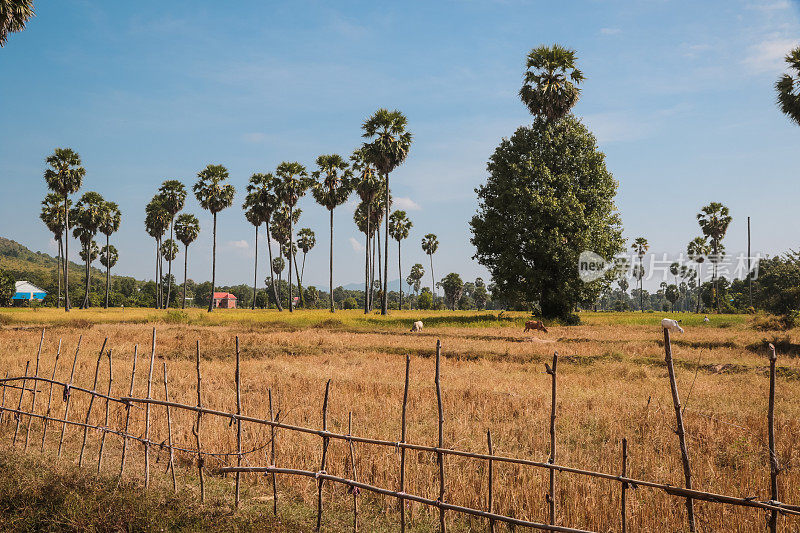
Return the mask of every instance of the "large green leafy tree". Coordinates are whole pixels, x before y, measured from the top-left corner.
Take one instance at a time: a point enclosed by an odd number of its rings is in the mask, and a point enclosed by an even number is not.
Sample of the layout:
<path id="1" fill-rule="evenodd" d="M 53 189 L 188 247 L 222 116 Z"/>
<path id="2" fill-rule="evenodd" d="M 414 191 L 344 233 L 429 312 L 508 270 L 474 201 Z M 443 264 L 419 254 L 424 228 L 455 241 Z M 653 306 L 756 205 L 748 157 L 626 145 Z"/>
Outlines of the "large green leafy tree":
<path id="1" fill-rule="evenodd" d="M 520 128 L 508 139 L 503 140 L 487 163 L 489 177 L 486 184 L 478 188 L 479 210 L 471 221 L 472 241 L 476 248 L 475 258 L 490 271 L 497 290 L 508 305 L 523 307 L 538 303 L 543 317 L 574 321 L 573 309 L 580 301 L 595 300 L 604 282 L 583 283 L 578 274 L 578 259 L 581 251 L 592 250 L 608 261 L 622 249 L 621 223 L 613 201 L 618 184 L 605 166 L 605 155 L 598 150 L 595 138 L 581 122 L 569 112 L 581 93 L 576 85 L 584 79 L 583 74 L 577 70 L 575 52 L 558 46 L 542 46 L 531 51 L 520 98 L 536 118 L 530 126 Z"/>
<path id="2" fill-rule="evenodd" d="M 459 274 L 455 273 L 451 273 L 441 280 L 441 285 L 445 295 L 445 299 L 446 303 L 451 309 L 455 311 L 459 300 L 460 299 L 464 289 L 464 284 Z"/>
<path id="3" fill-rule="evenodd" d="M 720 312 L 719 296 L 717 292 L 718 287 L 717 282 L 717 267 L 724 254 L 724 246 L 722 242 L 727 232 L 729 226 L 732 220 L 727 207 L 718 202 L 713 202 L 703 207 L 697 215 L 697 219 L 701 229 L 705 237 L 710 240 L 711 250 L 712 254 L 708 257 L 712 263 L 712 272 L 713 302 L 718 312 Z"/>
<path id="4" fill-rule="evenodd" d="M 106 236 L 106 244 L 103 250 L 114 250 L 113 261 L 103 262 L 103 257 L 101 254 L 101 262 L 106 268 L 106 275 L 105 308 L 109 308 L 110 278 L 110 270 L 116 263 L 118 259 L 116 249 L 110 245 L 110 236 L 117 231 L 118 231 L 121 223 L 121 213 L 118 206 L 115 202 L 105 202 L 102 211 L 102 219 L 98 230 Z"/>
<path id="5" fill-rule="evenodd" d="M 0 270 L 0 307 L 10 306 L 16 290 L 15 287 L 15 279 L 10 273 Z"/>
<path id="6" fill-rule="evenodd" d="M 68 200 L 67 205 L 67 209 L 65 209 L 60 196 L 55 193 L 48 193 L 42 203 L 40 218 L 45 224 L 58 244 L 57 274 L 58 292 L 56 302 L 56 308 L 60 306 L 62 295 L 63 263 L 63 246 L 66 232 L 69 233 L 66 227 L 67 213 L 72 203 Z"/>
<path id="7" fill-rule="evenodd" d="M 94 244 L 94 238 L 98 232 L 103 221 L 106 207 L 106 202 L 100 194 L 89 190 L 76 203 L 70 215 L 75 220 L 74 237 L 79 239 L 83 247 L 82 256 L 85 262 L 85 288 L 84 299 L 81 305 L 81 309 L 88 308 L 90 304 L 91 262 L 97 256 L 90 253 L 89 248 Z"/>
<path id="8" fill-rule="evenodd" d="M 159 196 L 162 198 L 163 204 L 169 215 L 170 219 L 170 228 L 169 226 L 170 235 L 169 240 L 174 243 L 174 218 L 184 207 L 187 194 L 185 187 L 179 180 L 165 180 L 159 189 Z M 168 309 L 171 296 L 172 279 L 172 259 L 168 259 L 168 280 L 167 297 L 164 306 Z"/>
<path id="9" fill-rule="evenodd" d="M 346 202 L 352 191 L 352 173 L 347 162 L 338 153 L 328 155 L 320 155 L 316 161 L 318 169 L 311 174 L 316 181 L 312 187 L 312 194 L 317 203 L 329 210 L 330 224 L 329 263 L 329 294 L 330 311 L 335 313 L 335 308 L 333 296 L 333 251 L 334 229 L 334 208 Z"/>
<path id="10" fill-rule="evenodd" d="M 186 298 L 187 277 L 188 257 L 188 246 L 195 241 L 199 234 L 200 230 L 199 222 L 196 216 L 187 213 L 183 213 L 178 216 L 175 222 L 175 232 L 177 239 L 185 246 L 184 263 L 184 280 L 183 289 L 182 308 L 185 308 Z"/>
<path id="11" fill-rule="evenodd" d="M 50 190 L 62 197 L 64 206 L 66 231 L 64 241 L 64 254 L 63 258 L 64 268 L 65 311 L 70 312 L 70 304 L 68 284 L 69 248 L 69 238 L 68 231 L 72 226 L 69 219 L 70 204 L 69 195 L 77 193 L 80 189 L 85 175 L 85 170 L 81 165 L 80 156 L 70 148 L 56 148 L 53 154 L 46 158 L 46 162 L 49 167 L 44 174 L 44 178 Z"/>
<path id="12" fill-rule="evenodd" d="M 276 168 L 276 174 L 280 181 L 277 188 L 277 194 L 281 201 L 289 209 L 289 215 L 288 220 L 289 224 L 288 233 L 289 249 L 294 249 L 293 226 L 294 221 L 292 215 L 298 201 L 313 183 L 313 180 L 308 175 L 305 167 L 297 162 L 283 162 Z M 293 313 L 292 288 L 292 272 L 293 254 L 289 254 L 288 274 L 287 274 L 289 289 L 289 311 Z M 302 298 L 302 289 L 299 287 L 300 294 Z"/>
<path id="13" fill-rule="evenodd" d="M 405 211 L 399 210 L 393 212 L 389 218 L 389 236 L 397 241 L 398 245 L 398 268 L 400 283 L 400 290 L 399 309 L 403 309 L 402 276 L 401 247 L 401 241 L 407 238 L 413 225 L 412 221 L 408 218 Z"/>
<path id="14" fill-rule="evenodd" d="M 216 264 L 216 244 L 217 214 L 232 205 L 235 193 L 235 188 L 227 182 L 229 175 L 228 171 L 223 165 L 209 165 L 198 174 L 198 179 L 193 188 L 196 197 L 202 208 L 208 210 L 213 216 L 212 268 L 211 291 L 212 295 L 209 304 L 208 311 L 212 312 L 214 299 Z"/>
<path id="15" fill-rule="evenodd" d="M 28 20 L 34 16 L 34 4 L 33 0 L 0 0 L 0 48 L 6 44 L 8 38 L 8 34 L 23 31 Z"/>
<path id="16" fill-rule="evenodd" d="M 407 126 L 407 119 L 400 111 L 396 110 L 379 109 L 362 124 L 363 136 L 371 141 L 363 145 L 369 158 L 379 173 L 384 176 L 384 205 L 390 205 L 390 199 L 389 174 L 406 160 L 412 141 L 412 134 L 406 130 Z M 383 286 L 381 304 L 381 314 L 387 314 L 388 304 L 388 235 L 389 229 L 387 216 L 385 226 Z"/>
<path id="17" fill-rule="evenodd" d="M 163 203 L 163 199 L 158 195 L 155 195 L 147 205 L 145 209 L 145 228 L 147 232 L 155 241 L 155 281 L 156 285 L 155 306 L 157 309 L 161 309 L 161 292 L 162 282 L 161 255 L 160 251 L 161 245 L 161 240 L 165 234 L 169 226 L 169 213 Z"/>

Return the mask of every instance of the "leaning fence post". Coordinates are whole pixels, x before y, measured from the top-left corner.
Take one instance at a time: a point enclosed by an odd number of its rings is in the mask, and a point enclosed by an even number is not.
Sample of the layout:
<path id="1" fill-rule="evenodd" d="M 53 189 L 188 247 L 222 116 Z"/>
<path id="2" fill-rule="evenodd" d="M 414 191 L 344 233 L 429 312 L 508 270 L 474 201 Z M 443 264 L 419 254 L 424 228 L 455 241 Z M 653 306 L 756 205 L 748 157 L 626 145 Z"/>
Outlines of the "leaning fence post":
<path id="1" fill-rule="evenodd" d="M 357 533 L 358 529 L 358 500 L 359 488 L 351 486 L 350 490 L 353 496 L 353 529 L 354 533 Z M 355 464 L 354 447 L 352 439 L 348 439 L 348 443 L 353 480 L 353 481 L 358 482 L 357 470 Z M 348 412 L 348 436 L 352 436 L 352 412 Z"/>
<path id="2" fill-rule="evenodd" d="M 237 415 L 241 415 L 241 389 L 240 366 L 240 359 L 239 338 L 237 334 L 235 339 L 236 349 L 235 360 L 236 366 L 235 371 L 236 403 Z M 237 418 L 237 467 L 240 467 L 242 462 L 242 420 Z M 240 472 L 236 472 L 235 483 L 235 507 L 238 508 L 240 504 Z"/>
<path id="3" fill-rule="evenodd" d="M 686 446 L 681 407 L 678 392 L 673 364 L 669 329 L 663 327 L 665 352 L 665 360 L 668 372 L 674 407 L 676 414 L 677 429 L 676 431 L 679 438 L 686 487 L 688 490 L 692 488 L 690 467 L 688 451 Z M 686 505 L 689 523 L 689 528 L 691 532 L 695 532 L 695 523 L 693 501 L 691 497 L 686 497 Z"/>
<path id="4" fill-rule="evenodd" d="M 401 436 L 400 443 L 403 444 L 406 442 L 406 416 L 409 386 L 410 372 L 410 356 L 406 355 L 405 380 L 401 420 Z M 400 485 L 399 492 L 404 495 L 405 483 L 405 462 L 406 448 L 401 446 L 400 449 Z M 401 532 L 405 532 L 405 500 L 401 497 L 399 499 Z"/>
<path id="5" fill-rule="evenodd" d="M 201 420 L 202 412 L 199 410 L 202 408 L 201 399 L 201 380 L 199 339 L 196 342 L 196 363 L 197 385 L 197 406 L 198 408 L 195 427 L 193 427 L 192 431 L 196 438 L 198 461 L 198 467 L 201 496 L 201 503 L 204 503 L 205 499 L 205 491 L 203 467 L 204 463 L 202 455 L 200 438 Z"/>
<path id="6" fill-rule="evenodd" d="M 771 503 L 778 503 L 778 492 L 777 477 L 780 471 L 777 456 L 775 450 L 774 419 L 775 390 L 776 386 L 776 363 L 777 357 L 774 345 L 770 344 L 769 346 L 771 350 L 770 359 L 770 384 L 768 414 L 768 437 L 770 464 L 771 498 Z M 770 510 L 769 527 L 770 533 L 775 533 L 777 530 L 777 520 L 778 514 L 776 510 Z"/>
<path id="7" fill-rule="evenodd" d="M 628 486 L 627 482 L 623 481 L 621 485 L 621 529 L 622 533 L 626 533 L 627 529 L 626 506 L 626 494 Z M 622 470 L 621 474 L 622 478 L 627 477 L 627 438 L 622 438 Z"/>
<path id="8" fill-rule="evenodd" d="M 123 475 L 129 434 L 128 434 L 130 419 L 131 402 L 125 402 L 125 408 L 126 412 L 125 423 L 122 439 L 122 448 L 119 478 L 121 480 Z M 129 397 L 133 396 L 135 372 L 136 372 L 136 366 L 138 351 L 138 345 L 134 345 L 133 363 L 130 382 Z"/>
<path id="9" fill-rule="evenodd" d="M 56 372 L 61 350 L 62 339 L 59 339 L 57 350 L 55 357 L 53 371 L 51 377 L 51 382 L 49 388 L 46 416 L 43 421 L 43 429 L 41 447 L 41 452 L 44 452 L 46 434 L 51 412 L 52 394 Z"/>
<path id="10" fill-rule="evenodd" d="M 437 339 L 436 349 L 435 370 L 435 382 L 437 399 L 438 417 L 438 448 L 443 449 L 443 423 L 444 421 L 440 375 L 441 341 Z M 437 455 L 437 460 L 439 468 L 439 491 L 438 500 L 441 504 L 444 500 L 445 490 L 444 461 L 444 456 L 442 452 L 438 450 Z M 445 508 L 439 507 L 439 515 L 440 533 L 446 533 L 445 514 Z"/>
<path id="11" fill-rule="evenodd" d="M 150 416 L 150 403 L 147 403 L 145 407 L 145 422 L 144 445 L 145 452 L 144 457 L 145 488 L 149 487 L 149 444 Z M 148 376 L 147 391 L 146 399 L 151 400 L 153 368 L 155 355 L 156 339 L 156 329 L 154 326 L 152 334 L 151 351 Z"/>
<path id="12" fill-rule="evenodd" d="M 94 392 L 96 392 L 100 366 L 103 353 L 105 349 L 107 338 L 106 338 L 97 359 L 96 367 L 93 385 L 91 391 L 89 403 L 86 414 L 85 421 L 82 446 L 79 457 L 79 467 L 82 466 L 84 451 L 86 446 L 89 426 L 88 426 L 93 405 L 95 397 Z"/>
<path id="13" fill-rule="evenodd" d="M 271 441 L 270 460 L 271 466 L 275 467 L 275 460 L 276 456 L 275 451 L 275 438 L 276 430 L 273 424 L 270 425 Z M 277 490 L 276 475 L 273 471 L 272 476 L 273 502 L 273 514 L 277 517 Z M 275 419 L 273 409 L 271 387 L 268 391 L 270 421 L 274 423 Z"/>
<path id="14" fill-rule="evenodd" d="M 491 431 L 487 429 L 487 437 L 488 453 L 490 457 L 488 460 L 488 512 L 493 514 L 493 461 L 491 457 L 493 454 L 493 448 L 492 444 Z M 490 518 L 489 521 L 489 533 L 494 533 L 494 525 L 495 527 L 494 519 Z"/>
<path id="15" fill-rule="evenodd" d="M 556 379 L 558 356 L 558 352 L 554 352 L 552 363 L 552 368 L 545 363 L 546 371 L 551 377 L 551 405 L 550 428 L 550 455 L 548 461 L 551 465 L 555 464 L 556 458 L 556 433 L 555 429 L 557 401 L 557 387 Z M 555 515 L 556 510 L 555 501 L 555 468 L 549 469 L 549 492 L 547 496 L 547 500 L 549 505 L 549 524 L 554 525 L 556 520 Z"/>
<path id="16" fill-rule="evenodd" d="M 108 351 L 109 372 L 108 381 L 107 396 L 110 398 L 106 398 L 104 430 L 102 432 L 98 458 L 97 473 L 100 475 L 105 441 L 106 438 L 109 420 L 109 414 L 110 400 L 113 378 L 112 355 L 112 351 L 110 348 Z"/>
<path id="17" fill-rule="evenodd" d="M 177 483 L 174 462 L 174 454 L 172 438 L 171 423 L 171 414 L 169 405 L 167 405 L 166 410 L 168 434 L 169 460 L 168 469 L 170 469 L 172 474 L 173 491 L 177 493 Z M 164 360 L 163 365 L 164 388 L 165 398 L 165 402 L 169 402 L 168 387 L 168 379 L 166 362 Z"/>
<path id="18" fill-rule="evenodd" d="M 30 365 L 30 360 L 26 361 L 26 366 L 24 376 L 22 382 L 22 386 L 20 392 L 19 400 L 17 408 L 17 412 L 15 415 L 16 420 L 16 424 L 14 433 L 12 441 L 12 445 L 15 445 L 21 421 L 22 417 L 21 410 L 24 393 L 26 389 L 26 385 L 29 367 Z"/>
<path id="19" fill-rule="evenodd" d="M 45 333 L 45 329 L 43 327 L 36 359 L 33 386 L 31 409 L 27 427 L 23 451 L 27 451 L 31 427 L 32 427 L 33 415 L 35 413 L 36 395 L 38 387 L 38 378 L 40 362 L 40 357 Z"/>
<path id="20" fill-rule="evenodd" d="M 320 473 L 325 473 L 326 466 L 327 452 L 329 438 L 325 434 L 327 431 L 327 413 L 329 393 L 329 389 L 331 380 L 329 379 L 326 383 L 322 412 L 322 430 L 323 434 L 322 449 L 322 455 L 320 469 Z M 317 516 L 316 530 L 319 531 L 321 527 L 322 511 L 322 494 L 324 478 L 319 478 L 318 483 Z"/>
<path id="21" fill-rule="evenodd" d="M 66 430 L 71 396 L 70 389 L 74 379 L 76 364 L 82 339 L 82 334 L 78 340 L 70 376 L 68 384 L 65 387 L 63 393 L 63 398 L 65 402 L 65 408 L 63 418 L 62 428 L 57 455 L 57 459 L 60 459 Z"/>
<path id="22" fill-rule="evenodd" d="M 2 400 L 0 400 L 0 423 L 2 423 L 3 416 L 5 404 L 6 388 L 5 380 L 2 384 Z M 5 374 L 5 379 L 9 378 L 8 377 L 9 372 L 7 370 Z"/>

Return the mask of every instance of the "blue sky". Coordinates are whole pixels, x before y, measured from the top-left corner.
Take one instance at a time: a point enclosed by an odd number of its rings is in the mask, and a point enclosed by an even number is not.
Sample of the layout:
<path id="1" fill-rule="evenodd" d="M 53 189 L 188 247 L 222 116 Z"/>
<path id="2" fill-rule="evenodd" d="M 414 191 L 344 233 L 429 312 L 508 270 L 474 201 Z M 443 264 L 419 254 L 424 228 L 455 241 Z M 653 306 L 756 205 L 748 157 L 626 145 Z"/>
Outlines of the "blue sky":
<path id="1" fill-rule="evenodd" d="M 39 202 L 46 192 L 43 160 L 57 146 L 69 146 L 81 153 L 87 172 L 83 190 L 95 190 L 121 205 L 123 226 L 114 238 L 121 257 L 117 272 L 150 279 L 153 243 L 143 230 L 144 206 L 164 179 L 176 178 L 191 186 L 198 171 L 211 162 L 227 165 L 237 190 L 236 205 L 219 216 L 218 281 L 227 284 L 252 282 L 253 231 L 239 209 L 250 174 L 273 170 L 282 160 L 297 160 L 310 167 L 321 153 L 349 154 L 360 142 L 360 123 L 378 107 L 398 108 L 406 114 L 415 138 L 408 161 L 391 176 L 393 193 L 415 224 L 403 248 L 404 270 L 416 261 L 428 265 L 418 243 L 425 233 L 437 233 L 441 246 L 434 258 L 437 278 L 454 270 L 469 279 L 487 274 L 472 258 L 467 222 L 476 210 L 475 188 L 485 180 L 485 163 L 501 139 L 532 119 L 518 99 L 526 53 L 534 46 L 556 42 L 576 49 L 587 80 L 575 111 L 594 132 L 619 185 L 617 201 L 628 238 L 647 236 L 653 251 L 677 253 L 699 232 L 694 214 L 711 200 L 729 205 L 734 219 L 726 242 L 729 252 L 746 249 L 746 216 L 752 216 L 754 250 L 772 254 L 799 247 L 796 215 L 800 192 L 797 159 L 800 130 L 777 111 L 772 85 L 783 69 L 782 56 L 800 41 L 800 5 L 785 0 L 524 2 L 475 0 L 458 2 L 238 2 L 226 4 L 199 1 L 141 2 L 66 1 L 37 3 L 38 14 L 25 32 L 12 35 L 0 54 L 0 182 L 6 198 L 0 214 L 0 233 L 37 250 L 54 252 L 54 244 L 38 218 Z M 359 282 L 363 271 L 360 236 L 352 223 L 353 202 L 336 212 L 335 284 Z M 327 286 L 327 214 L 307 196 L 300 225 L 316 230 L 318 243 L 307 259 L 306 282 Z M 211 219 L 191 197 L 186 209 L 200 216 L 203 234 L 190 251 L 190 278 L 210 278 Z M 392 246 L 392 272 L 396 272 L 396 246 Z"/>

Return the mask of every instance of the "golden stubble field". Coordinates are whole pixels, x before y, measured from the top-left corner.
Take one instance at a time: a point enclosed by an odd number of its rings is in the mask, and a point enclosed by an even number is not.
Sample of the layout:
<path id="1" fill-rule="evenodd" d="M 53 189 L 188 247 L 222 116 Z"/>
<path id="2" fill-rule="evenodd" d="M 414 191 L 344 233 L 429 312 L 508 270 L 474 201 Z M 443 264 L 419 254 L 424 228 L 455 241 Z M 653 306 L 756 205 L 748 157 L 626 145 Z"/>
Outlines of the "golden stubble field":
<path id="1" fill-rule="evenodd" d="M 543 367 L 558 350 L 557 463 L 618 474 L 621 466 L 621 438 L 628 438 L 630 477 L 681 485 L 683 478 L 659 323 L 663 315 L 583 315 L 585 326 L 549 328 L 549 333 L 524 334 L 519 324 L 524 314 L 511 321 L 481 320 L 486 313 L 403 313 L 367 320 L 357 312 L 298 312 L 292 317 L 271 312 L 216 312 L 208 319 L 196 311 L 182 315 L 143 311 L 73 311 L 66 320 L 62 311 L 42 310 L 8 313 L 0 333 L 0 374 L 22 375 L 27 359 L 34 363 L 43 323 L 46 329 L 39 374 L 50 377 L 59 338 L 63 347 L 55 378 L 67 381 L 78 337 L 83 336 L 74 383 L 91 388 L 100 347 L 107 336 L 113 364 L 112 396 L 128 394 L 134 345 L 139 354 L 133 395 L 145 396 L 153 326 L 158 331 L 152 396 L 163 399 L 162 363 L 168 366 L 171 399 L 192 405 L 196 402 L 195 349 L 200 344 L 204 406 L 235 411 L 234 360 L 235 337 L 239 335 L 244 414 L 267 418 L 269 388 L 282 422 L 320 428 L 324 383 L 330 378 L 329 430 L 346 433 L 349 412 L 357 435 L 399 441 L 405 355 L 412 356 L 407 441 L 434 445 L 437 440 L 437 412 L 434 379 L 435 342 L 441 339 L 445 446 L 485 453 L 487 430 L 491 430 L 495 454 L 546 461 L 549 453 L 550 378 Z M 769 500 L 769 472 L 766 436 L 768 384 L 766 352 L 756 348 L 773 334 L 752 330 L 746 317 L 713 317 L 710 325 L 688 316 L 685 334 L 675 334 L 673 348 L 696 489 Z M 619 531 L 619 483 L 557 473 L 557 505 L 559 524 L 599 531 Z M 777 453 L 783 469 L 779 478 L 781 501 L 798 503 L 798 416 L 800 412 L 800 360 L 780 353 L 776 408 Z M 547 521 L 547 470 L 495 463 L 495 512 L 542 522 Z M 657 531 L 686 529 L 684 501 L 644 487 L 629 492 L 628 521 L 631 530 Z M 488 471 L 484 461 L 446 458 L 447 502 L 485 509 Z M 765 514 L 755 510 L 695 502 L 700 531 L 757 531 L 764 527 Z M 400 453 L 393 449 L 356 445 L 356 464 L 361 481 L 392 488 L 398 486 Z M 321 455 L 321 438 L 277 430 L 276 465 L 317 471 Z M 431 453 L 408 452 L 406 492 L 437 498 L 437 465 Z M 235 423 L 204 415 L 201 436 L 205 451 L 232 452 L 236 445 Z M 245 466 L 268 466 L 269 429 L 245 423 L 244 434 Z M 313 507 L 316 497 L 313 480 L 278 477 L 279 502 L 303 500 Z M 264 476 L 246 475 L 244 503 L 270 508 L 271 484 Z M 174 444 L 193 450 L 192 413 L 172 412 Z M 332 440 L 326 470 L 334 475 L 351 476 L 346 442 Z M 178 454 L 179 485 L 198 494 L 192 454 Z M 119 471 L 120 437 L 109 435 L 103 469 L 112 474 Z M 415 504 L 410 507 L 412 529 L 429 530 L 434 514 Z M 366 497 L 365 513 L 397 513 L 395 500 Z M 165 408 L 153 406 L 151 439 L 166 440 Z M 142 446 L 133 443 L 125 477 L 142 477 Z M 344 487 L 326 484 L 326 501 L 345 509 L 351 500 Z M 67 460 L 75 461 L 84 430 L 67 427 Z M 172 483 L 163 473 L 165 452 L 153 451 L 153 482 Z M 336 511 L 325 517 L 328 531 L 349 528 L 348 514 Z M 90 430 L 87 462 L 96 469 L 99 435 Z M 75 392 L 70 409 L 72 420 L 85 414 L 87 399 Z M 15 423 L 6 415 L 1 429 L 1 446 L 9 446 Z M 54 453 L 62 428 L 52 423 L 47 436 L 47 453 Z M 38 450 L 41 440 L 41 422 L 33 421 L 29 448 Z M 125 410 L 111 405 L 109 426 L 122 427 Z M 132 409 L 132 428 L 143 435 L 144 409 Z M 428 322 L 421 335 L 408 332 L 407 323 L 419 317 Z M 108 358 L 101 359 L 99 390 L 108 387 Z M 49 387 L 40 384 L 36 411 L 45 411 Z M 783 531 L 800 531 L 800 519 L 780 518 Z M 104 423 L 105 402 L 95 401 L 92 421 Z M 484 526 L 478 520 L 456 520 L 452 526 L 466 530 Z M 53 393 L 53 415 L 63 415 L 62 390 Z M 228 480 L 220 480 L 215 497 L 230 499 Z M 235 464 L 235 457 L 209 459 L 208 467 Z M 18 402 L 18 392 L 8 389 L 5 405 Z"/>

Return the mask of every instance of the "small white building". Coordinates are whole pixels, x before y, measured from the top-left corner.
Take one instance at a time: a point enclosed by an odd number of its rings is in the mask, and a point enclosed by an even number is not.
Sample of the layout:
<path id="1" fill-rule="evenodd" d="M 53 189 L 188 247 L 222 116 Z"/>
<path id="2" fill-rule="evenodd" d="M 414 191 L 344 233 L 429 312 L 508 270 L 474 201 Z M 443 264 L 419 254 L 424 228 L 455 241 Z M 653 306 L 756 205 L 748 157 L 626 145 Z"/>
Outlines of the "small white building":
<path id="1" fill-rule="evenodd" d="M 15 282 L 15 293 L 12 299 L 15 303 L 25 301 L 41 301 L 46 297 L 47 293 L 43 290 L 30 283 L 27 281 L 22 280 Z"/>

